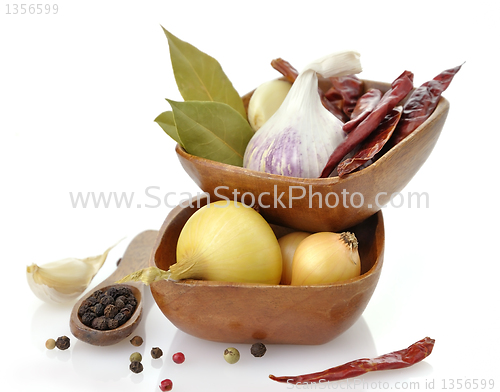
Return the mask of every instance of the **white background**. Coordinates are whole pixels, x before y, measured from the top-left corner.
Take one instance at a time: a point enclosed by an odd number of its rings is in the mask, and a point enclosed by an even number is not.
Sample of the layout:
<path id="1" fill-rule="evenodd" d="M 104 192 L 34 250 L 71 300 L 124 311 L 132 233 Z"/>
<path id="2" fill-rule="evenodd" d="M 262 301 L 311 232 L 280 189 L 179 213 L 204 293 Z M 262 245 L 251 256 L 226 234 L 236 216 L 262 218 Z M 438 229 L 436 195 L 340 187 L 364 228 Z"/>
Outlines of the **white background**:
<path id="1" fill-rule="evenodd" d="M 282 391 L 292 387 L 269 380 L 267 374 L 292 375 L 323 370 L 360 357 L 371 357 L 404 348 L 427 335 L 437 340 L 433 354 L 423 362 L 409 369 L 368 374 L 357 379 L 363 389 L 415 389 L 417 381 L 423 391 L 432 380 L 436 390 L 461 380 L 493 380 L 500 389 L 498 315 L 498 225 L 497 160 L 499 143 L 498 72 L 498 1 L 326 1 L 288 2 L 254 1 L 242 3 L 231 1 L 54 1 L 60 8 L 56 15 L 7 15 L 7 3 L 2 0 L 0 11 L 0 119 L 2 314 L 2 359 L 0 383 L 16 391 L 156 391 L 162 378 L 172 378 L 175 391 L 215 390 Z M 108 348 L 93 347 L 73 339 L 71 348 L 65 352 L 45 350 L 45 339 L 70 333 L 68 323 L 71 306 L 46 305 L 32 294 L 25 280 L 26 265 L 98 254 L 121 238 L 127 238 L 114 249 L 92 284 L 105 280 L 133 237 L 145 229 L 159 229 L 170 207 L 144 208 L 157 202 L 146 197 L 145 188 L 155 185 L 158 196 L 175 191 L 179 196 L 168 199 L 173 204 L 200 190 L 182 170 L 174 151 L 174 143 L 152 120 L 169 107 L 164 98 L 181 100 L 171 69 L 168 45 L 160 25 L 218 60 L 241 95 L 277 75 L 268 63 L 279 56 L 300 68 L 311 60 L 344 48 L 361 52 L 364 78 L 390 82 L 406 68 L 414 73 L 417 86 L 444 70 L 466 62 L 444 95 L 452 106 L 442 134 L 429 159 L 403 192 L 428 192 L 430 208 L 388 207 L 384 209 L 386 228 L 385 260 L 379 285 L 361 319 L 347 333 L 322 346 L 270 346 L 264 358 L 252 358 L 248 345 L 237 345 L 243 357 L 237 365 L 226 365 L 221 354 L 229 344 L 203 341 L 178 331 L 147 296 L 146 315 L 137 332 L 144 336 L 144 372 L 137 376 L 128 370 L 128 357 L 135 349 L 126 341 Z M 135 192 L 132 208 L 72 208 L 69 192 Z M 151 346 L 160 346 L 166 354 L 161 360 L 152 361 L 148 353 Z M 176 366 L 169 356 L 183 350 L 188 360 Z M 335 387 L 363 390 L 353 382 Z"/>

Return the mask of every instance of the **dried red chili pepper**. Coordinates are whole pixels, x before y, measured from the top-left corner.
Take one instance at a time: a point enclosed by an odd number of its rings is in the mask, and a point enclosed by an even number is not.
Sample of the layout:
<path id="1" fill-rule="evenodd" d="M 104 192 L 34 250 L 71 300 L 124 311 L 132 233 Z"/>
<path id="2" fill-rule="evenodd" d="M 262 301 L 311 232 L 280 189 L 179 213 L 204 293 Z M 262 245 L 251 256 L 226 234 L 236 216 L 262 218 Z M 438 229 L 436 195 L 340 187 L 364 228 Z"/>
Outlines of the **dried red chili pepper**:
<path id="1" fill-rule="evenodd" d="M 298 71 L 288 62 L 280 58 L 278 58 L 271 61 L 271 65 L 285 77 L 289 82 L 293 83 L 296 79 L 298 75 Z M 337 101 L 331 101 L 327 99 L 324 92 L 320 89 L 318 89 L 323 106 L 330 112 L 342 121 L 344 122 L 348 120 L 348 117 L 344 113 L 339 105 L 338 107 Z"/>
<path id="2" fill-rule="evenodd" d="M 330 157 L 326 165 L 321 174 L 320 178 L 325 178 L 329 176 L 345 156 L 368 137 L 378 126 L 385 116 L 410 92 L 413 87 L 413 72 L 405 71 L 391 84 L 391 89 L 386 92 L 375 108 L 355 129 L 350 132 L 344 140 L 335 150 Z"/>
<path id="3" fill-rule="evenodd" d="M 397 106 L 385 117 L 375 131 L 371 133 L 369 137 L 363 142 L 360 148 L 352 158 L 345 159 L 337 166 L 337 170 L 339 177 L 343 177 L 370 161 L 383 147 L 391 137 L 402 115 L 402 106 Z"/>
<path id="4" fill-rule="evenodd" d="M 282 58 L 278 58 L 271 61 L 271 63 L 272 67 L 282 74 L 290 83 L 294 83 L 296 79 L 298 76 L 298 72 L 290 63 L 285 60 L 282 59 Z"/>
<path id="5" fill-rule="evenodd" d="M 342 109 L 345 114 L 350 118 L 353 111 L 359 98 L 361 97 L 363 89 L 363 81 L 359 79 L 356 75 L 346 75 L 348 76 L 336 77 L 331 77 L 330 80 L 334 89 L 341 95 L 343 100 L 342 105 Z"/>
<path id="6" fill-rule="evenodd" d="M 358 125 L 374 110 L 376 106 L 380 101 L 382 97 L 382 92 L 377 89 L 369 89 L 366 93 L 361 96 L 357 102 L 351 114 L 351 119 L 343 125 L 344 132 L 349 133 Z"/>
<path id="7" fill-rule="evenodd" d="M 402 117 L 391 142 L 395 145 L 405 138 L 411 133 L 429 117 L 436 108 L 442 93 L 448 88 L 453 78 L 460 69 L 461 65 L 454 68 L 443 71 L 433 79 L 423 84 L 415 90 L 404 105 Z"/>
<path id="8" fill-rule="evenodd" d="M 273 380 L 280 382 L 292 384 L 335 381 L 359 376 L 368 372 L 403 368 L 411 366 L 421 361 L 430 355 L 435 344 L 435 340 L 427 337 L 404 349 L 370 359 L 365 358 L 349 362 L 345 364 L 320 372 L 297 376 L 285 376 L 277 377 L 273 375 L 268 376 Z"/>

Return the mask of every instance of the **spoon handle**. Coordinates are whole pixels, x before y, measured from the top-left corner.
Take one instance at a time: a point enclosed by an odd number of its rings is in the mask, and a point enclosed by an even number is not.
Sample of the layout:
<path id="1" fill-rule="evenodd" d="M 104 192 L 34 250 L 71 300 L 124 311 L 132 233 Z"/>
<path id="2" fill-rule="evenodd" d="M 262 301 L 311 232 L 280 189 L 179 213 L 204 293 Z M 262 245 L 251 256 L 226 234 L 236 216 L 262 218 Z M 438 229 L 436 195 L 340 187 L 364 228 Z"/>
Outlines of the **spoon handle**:
<path id="1" fill-rule="evenodd" d="M 117 268 L 105 281 L 107 283 L 113 283 L 131 273 L 148 266 L 149 259 L 159 231 L 153 230 L 147 230 L 137 235 L 129 244 Z"/>

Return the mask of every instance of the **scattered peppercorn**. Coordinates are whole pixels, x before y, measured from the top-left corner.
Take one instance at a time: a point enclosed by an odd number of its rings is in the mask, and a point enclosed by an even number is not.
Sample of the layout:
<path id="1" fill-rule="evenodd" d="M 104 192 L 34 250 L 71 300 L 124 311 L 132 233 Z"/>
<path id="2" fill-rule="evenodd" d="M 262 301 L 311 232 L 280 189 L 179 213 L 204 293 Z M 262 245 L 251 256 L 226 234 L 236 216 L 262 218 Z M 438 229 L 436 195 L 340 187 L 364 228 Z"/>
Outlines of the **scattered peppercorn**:
<path id="1" fill-rule="evenodd" d="M 58 349 L 63 350 L 65 350 L 69 348 L 70 346 L 70 339 L 66 336 L 60 336 L 62 337 L 58 337 L 55 343 L 55 345 Z"/>
<path id="2" fill-rule="evenodd" d="M 87 298 L 83 302 L 78 310 L 78 314 L 82 323 L 94 329 L 101 330 L 109 330 L 114 329 L 128 321 L 133 314 L 137 306 L 137 301 L 130 287 L 118 285 L 109 287 L 104 291 L 97 289 Z"/>
<path id="3" fill-rule="evenodd" d="M 51 338 L 46 341 L 45 345 L 47 349 L 52 350 L 56 347 L 56 341 L 53 339 Z"/>
<path id="4" fill-rule="evenodd" d="M 234 364 L 238 362 L 240 358 L 240 354 L 238 350 L 236 348 L 232 347 L 231 347 L 224 350 L 224 359 L 230 364 Z"/>
<path id="5" fill-rule="evenodd" d="M 153 359 L 157 359 L 161 357 L 163 354 L 162 350 L 158 347 L 153 347 L 151 350 L 151 355 Z"/>
<path id="6" fill-rule="evenodd" d="M 255 357 L 262 357 L 266 353 L 267 349 L 265 345 L 263 343 L 259 342 L 260 343 L 256 343 L 251 346 L 251 354 Z"/>
<path id="7" fill-rule="evenodd" d="M 171 391 L 173 387 L 173 384 L 171 380 L 170 379 L 166 379 L 162 381 L 161 380 L 160 387 L 159 385 L 161 391 L 165 392 L 166 391 Z"/>
<path id="8" fill-rule="evenodd" d="M 134 336 L 130 341 L 130 342 L 132 345 L 137 347 L 142 345 L 143 344 L 143 340 L 142 337 L 138 336 Z"/>
<path id="9" fill-rule="evenodd" d="M 136 362 L 141 362 L 142 360 L 142 355 L 138 352 L 133 352 L 135 353 L 131 354 L 130 359 L 131 362 L 138 361 Z"/>
<path id="10" fill-rule="evenodd" d="M 137 361 L 132 361 L 134 362 L 131 362 L 129 367 L 132 372 L 137 373 L 141 373 L 143 370 L 143 366 L 141 362 Z"/>
<path id="11" fill-rule="evenodd" d="M 178 353 L 173 354 L 172 358 L 174 363 L 178 364 L 182 364 L 185 360 L 185 357 L 183 353 L 182 352 L 178 352 Z"/>

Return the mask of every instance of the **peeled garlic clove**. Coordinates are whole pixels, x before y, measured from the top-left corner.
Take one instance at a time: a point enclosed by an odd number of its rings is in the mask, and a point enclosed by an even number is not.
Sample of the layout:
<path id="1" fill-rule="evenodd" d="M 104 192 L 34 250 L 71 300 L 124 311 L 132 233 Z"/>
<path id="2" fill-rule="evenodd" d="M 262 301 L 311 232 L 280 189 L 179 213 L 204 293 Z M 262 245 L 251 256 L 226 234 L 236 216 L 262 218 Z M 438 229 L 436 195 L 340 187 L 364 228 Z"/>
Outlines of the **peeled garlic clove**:
<path id="1" fill-rule="evenodd" d="M 294 177 L 309 178 L 315 178 L 319 177 L 331 154 L 342 142 L 347 136 L 342 129 L 343 123 L 322 105 L 318 92 L 318 73 L 325 77 L 335 77 L 362 72 L 358 53 L 349 51 L 335 53 L 317 60 L 309 65 L 297 77 L 281 106 L 268 121 L 264 123 L 251 139 L 246 148 L 243 166 L 251 170 Z"/>
<path id="2" fill-rule="evenodd" d="M 335 283 L 353 278 L 360 275 L 361 265 L 358 249 L 358 244 L 355 234 L 348 232 L 340 233 L 324 232 L 320 232 L 311 235 L 303 240 L 296 249 L 293 259 L 291 285 L 310 285 Z"/>
<path id="3" fill-rule="evenodd" d="M 73 301 L 81 295 L 86 289 L 105 261 L 109 252 L 115 245 L 108 249 L 101 255 L 83 259 L 69 258 L 47 263 L 41 266 L 34 264 L 27 267 L 27 278 L 29 286 L 35 295 L 42 300 L 49 303 L 67 303 Z"/>
<path id="4" fill-rule="evenodd" d="M 272 80 L 262 84 L 255 90 L 250 99 L 248 107 L 248 120 L 253 130 L 256 131 L 278 110 L 291 88 L 292 84 L 290 82 L 282 80 Z"/>

